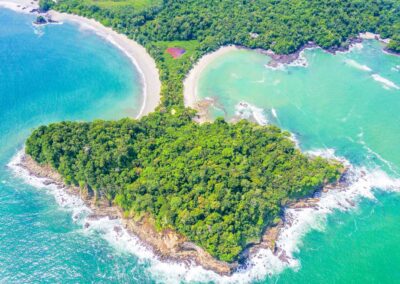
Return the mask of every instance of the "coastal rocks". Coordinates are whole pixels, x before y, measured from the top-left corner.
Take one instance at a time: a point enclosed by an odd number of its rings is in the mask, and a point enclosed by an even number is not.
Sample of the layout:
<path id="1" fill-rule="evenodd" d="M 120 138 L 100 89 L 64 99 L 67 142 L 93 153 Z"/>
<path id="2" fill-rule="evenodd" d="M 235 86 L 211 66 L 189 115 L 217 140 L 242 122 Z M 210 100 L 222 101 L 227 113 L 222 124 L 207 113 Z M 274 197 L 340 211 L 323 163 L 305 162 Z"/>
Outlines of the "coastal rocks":
<path id="1" fill-rule="evenodd" d="M 33 23 L 34 25 L 41 26 L 39 25 L 54 24 L 59 22 L 53 20 L 52 19 L 49 13 L 43 14 L 39 12 L 41 11 L 33 10 L 32 9 L 33 13 L 38 13 L 38 15 Z"/>
<path id="2" fill-rule="evenodd" d="M 43 25 L 48 23 L 46 19 L 41 15 L 39 15 L 33 23 L 36 25 Z"/>
<path id="3" fill-rule="evenodd" d="M 190 241 L 187 238 L 171 229 L 158 230 L 154 222 L 150 216 L 145 215 L 140 218 L 132 216 L 126 216 L 117 206 L 110 206 L 109 201 L 91 192 L 90 188 L 80 188 L 72 186 L 65 186 L 62 181 L 62 177 L 48 165 L 40 165 L 31 158 L 25 154 L 21 160 L 20 166 L 28 170 L 30 174 L 39 177 L 49 179 L 49 183 L 58 185 L 70 193 L 80 197 L 91 210 L 90 215 L 86 216 L 85 222 L 83 228 L 89 230 L 92 226 L 92 221 L 96 221 L 104 218 L 121 220 L 122 226 L 114 226 L 113 229 L 116 233 L 121 234 L 123 228 L 140 239 L 144 245 L 152 250 L 159 259 L 170 262 L 178 262 L 188 265 L 195 263 L 208 270 L 211 270 L 220 275 L 230 275 L 236 271 L 246 266 L 249 258 L 254 255 L 261 249 L 269 249 L 280 259 L 284 262 L 290 261 L 289 257 L 286 252 L 277 246 L 277 242 L 284 227 L 291 226 L 292 221 L 289 216 L 285 218 L 282 211 L 282 218 L 275 221 L 266 228 L 260 239 L 249 245 L 240 255 L 238 261 L 231 263 L 220 261 L 215 258 L 203 249 Z M 286 204 L 285 207 L 291 209 L 312 208 L 316 208 L 319 200 L 318 194 L 322 191 L 341 188 L 341 183 L 346 183 L 346 178 L 342 178 L 337 184 L 332 185 L 328 184 L 323 188 L 317 190 L 313 197 L 303 199 Z M 341 175 L 346 176 L 346 169 Z"/>
<path id="4" fill-rule="evenodd" d="M 153 221 L 147 215 L 139 220 L 129 219 L 124 219 L 124 221 L 126 228 L 137 236 L 146 244 L 151 247 L 161 259 L 168 261 L 178 261 L 187 263 L 194 262 L 200 265 L 206 269 L 212 270 L 221 275 L 230 275 L 238 265 L 237 263 L 231 264 L 217 260 L 208 253 L 198 246 L 190 242 L 183 236 L 170 229 L 159 231 L 156 230 Z"/>
<path id="5" fill-rule="evenodd" d="M 125 218 L 123 213 L 117 206 L 109 206 L 109 201 L 102 198 L 97 198 L 96 195 L 90 194 L 87 187 L 83 189 L 72 186 L 64 186 L 61 175 L 56 172 L 49 165 L 41 165 L 36 162 L 28 155 L 24 155 L 21 160 L 20 166 L 27 170 L 32 175 L 42 178 L 47 178 L 46 183 L 58 185 L 70 193 L 80 197 L 91 210 L 91 214 L 86 217 L 86 221 L 83 226 L 86 230 L 91 227 L 90 222 L 106 217 L 111 220 L 120 218 L 124 227 L 131 233 L 138 237 L 147 247 L 151 248 L 158 257 L 163 260 L 187 263 L 194 262 L 202 266 L 206 269 L 212 270 L 221 275 L 231 275 L 238 265 L 237 263 L 231 264 L 217 260 L 201 248 L 190 242 L 183 236 L 172 230 L 168 230 L 157 231 L 153 221 L 149 216 L 144 216 L 138 220 L 131 218 Z M 113 230 L 123 230 L 120 227 Z"/>
<path id="6" fill-rule="evenodd" d="M 265 66 L 272 68 L 277 69 L 281 68 L 286 65 L 293 64 L 294 62 L 298 62 L 297 63 L 293 65 L 306 67 L 307 66 L 307 62 L 302 56 L 302 52 L 306 49 L 312 48 L 316 48 L 317 46 L 314 42 L 309 42 L 297 51 L 293 53 L 289 54 L 277 54 L 271 50 L 263 50 L 259 49 L 258 51 L 263 54 L 265 54 L 271 58 L 271 61 Z"/>
<path id="7" fill-rule="evenodd" d="M 202 100 L 197 102 L 195 106 L 195 108 L 197 111 L 197 113 L 194 119 L 195 122 L 200 123 L 208 122 L 210 121 L 210 117 L 209 112 L 211 107 L 215 104 L 215 100 L 212 98 L 206 98 Z"/>

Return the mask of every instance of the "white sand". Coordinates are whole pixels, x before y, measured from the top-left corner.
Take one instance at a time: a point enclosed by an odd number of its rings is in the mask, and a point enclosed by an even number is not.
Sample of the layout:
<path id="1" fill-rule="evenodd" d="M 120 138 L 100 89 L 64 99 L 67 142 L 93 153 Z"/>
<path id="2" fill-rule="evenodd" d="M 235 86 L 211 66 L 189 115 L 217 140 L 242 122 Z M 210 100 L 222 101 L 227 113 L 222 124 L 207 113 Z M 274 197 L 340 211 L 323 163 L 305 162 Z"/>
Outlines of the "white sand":
<path id="1" fill-rule="evenodd" d="M 219 57 L 225 54 L 235 50 L 240 50 L 235 46 L 231 45 L 229 46 L 222 47 L 216 51 L 208 54 L 202 57 L 191 70 L 186 77 L 184 81 L 184 102 L 185 106 L 194 108 L 196 107 L 196 103 L 199 99 L 197 96 L 198 81 L 202 72 L 210 63 Z"/>
<path id="2" fill-rule="evenodd" d="M 10 0 L 4 1 L 6 0 L 0 0 L 0 7 L 1 7 L 13 10 L 18 12 L 29 13 L 31 10 L 39 8 L 38 7 L 38 0 Z"/>
<path id="3" fill-rule="evenodd" d="M 372 40 L 370 39 L 375 39 L 380 41 L 386 44 L 388 44 L 390 41 L 390 39 L 385 39 L 381 38 L 380 34 L 377 34 L 369 32 L 364 32 L 366 33 L 360 33 L 359 36 L 361 39 Z"/>
<path id="4" fill-rule="evenodd" d="M 153 112 L 160 102 L 161 83 L 159 77 L 159 73 L 154 60 L 147 52 L 145 48 L 136 42 L 130 39 L 126 35 L 119 34 L 111 29 L 104 26 L 100 23 L 92 19 L 88 19 L 80 16 L 50 11 L 48 14 L 52 20 L 73 22 L 79 24 L 81 28 L 91 30 L 117 47 L 126 54 L 137 68 L 142 76 L 143 86 L 143 104 L 137 117 L 138 118 Z M 0 6 L 20 12 L 24 12 L 28 13 L 33 9 L 38 8 L 38 2 L 33 0 L 6 0 L 8 1 L 0 0 Z"/>

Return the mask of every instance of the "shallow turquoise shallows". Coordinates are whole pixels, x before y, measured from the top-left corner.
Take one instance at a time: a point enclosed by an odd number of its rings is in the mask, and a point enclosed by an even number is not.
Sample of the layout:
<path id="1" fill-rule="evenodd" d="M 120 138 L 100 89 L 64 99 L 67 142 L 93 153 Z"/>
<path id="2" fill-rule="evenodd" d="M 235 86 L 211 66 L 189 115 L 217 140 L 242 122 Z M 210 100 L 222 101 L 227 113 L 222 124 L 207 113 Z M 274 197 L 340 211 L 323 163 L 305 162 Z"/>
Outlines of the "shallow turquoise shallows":
<path id="1" fill-rule="evenodd" d="M 382 53 L 382 45 L 376 41 L 364 41 L 363 46 L 357 45 L 350 53 L 329 54 L 319 49 L 306 50 L 297 66 L 281 66 L 275 69 L 268 67 L 269 57 L 250 51 L 234 51 L 226 54 L 211 63 L 201 75 L 198 90 L 198 97 L 212 99 L 216 102 L 211 110 L 212 117 L 223 116 L 229 119 L 239 116 L 248 116 L 255 117 L 261 122 L 267 121 L 293 133 L 303 150 L 334 150 L 336 156 L 344 157 L 357 167 L 363 167 L 366 171 L 383 170 L 393 179 L 399 179 L 400 156 L 400 57 Z M 286 269 L 283 273 L 261 282 L 284 283 L 400 283 L 400 225 L 400 198 L 397 187 L 388 192 L 379 191 L 379 186 L 374 186 L 376 200 L 362 199 L 356 208 L 332 214 L 318 231 L 311 231 L 302 239 L 299 252 L 294 253 L 301 264 L 294 269 Z M 373 182 L 379 185 L 380 179 Z"/>
<path id="2" fill-rule="evenodd" d="M 115 119 L 138 114 L 141 104 L 141 82 L 139 74 L 126 57 L 117 49 L 92 33 L 70 24 L 52 25 L 38 28 L 31 25 L 33 17 L 0 9 L 0 283 L 144 283 L 210 280 L 214 282 L 249 281 L 246 273 L 235 275 L 231 278 L 216 277 L 197 269 L 187 269 L 174 265 L 145 260 L 149 254 L 138 245 L 113 242 L 115 228 L 106 223 L 97 230 L 86 230 L 82 224 L 73 218 L 76 212 L 68 208 L 60 207 L 51 191 L 29 186 L 6 166 L 15 154 L 22 149 L 24 141 L 34 127 L 47 123 L 64 120 Z M 260 121 L 266 120 L 293 132 L 304 150 L 334 149 L 336 155 L 344 157 L 357 167 L 364 167 L 367 173 L 379 167 L 393 179 L 399 178 L 400 154 L 397 145 L 400 140 L 400 89 L 400 58 L 382 53 L 380 43 L 367 41 L 362 49 L 355 49 L 350 53 L 333 56 L 318 50 L 305 51 L 308 67 L 284 67 L 279 70 L 265 68 L 269 58 L 254 52 L 240 51 L 227 54 L 213 62 L 204 72 L 200 80 L 199 96 L 216 98 L 218 107 L 213 110 L 216 115 L 223 114 L 230 118 L 238 111 L 244 116 L 252 111 Z M 261 277 L 251 281 L 264 283 L 396 283 L 400 277 L 400 229 L 399 194 L 391 189 L 384 192 L 375 191 L 376 200 L 364 199 L 357 202 L 358 206 L 347 211 L 336 211 L 317 226 L 320 230 L 308 230 L 294 256 L 299 264 L 285 269 L 278 274 L 250 273 Z"/>

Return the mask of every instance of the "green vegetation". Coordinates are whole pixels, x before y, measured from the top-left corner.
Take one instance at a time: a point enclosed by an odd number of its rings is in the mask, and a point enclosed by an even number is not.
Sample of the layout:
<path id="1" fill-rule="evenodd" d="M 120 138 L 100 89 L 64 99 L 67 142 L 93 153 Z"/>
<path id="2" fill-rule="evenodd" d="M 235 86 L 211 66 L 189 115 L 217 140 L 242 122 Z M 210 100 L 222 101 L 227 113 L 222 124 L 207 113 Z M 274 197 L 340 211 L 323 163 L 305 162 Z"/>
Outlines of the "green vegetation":
<path id="1" fill-rule="evenodd" d="M 395 35 L 397 36 L 392 37 L 392 39 L 387 46 L 388 50 L 396 53 L 400 53 L 400 35 Z"/>
<path id="2" fill-rule="evenodd" d="M 221 119 L 213 123 L 199 124 L 192 122 L 192 112 L 186 111 L 175 115 L 155 113 L 138 121 L 127 119 L 114 122 L 96 121 L 92 123 L 64 122 L 41 127 L 34 131 L 26 144 L 26 152 L 41 164 L 49 164 L 61 174 L 67 183 L 87 188 L 99 197 L 104 197 L 122 207 L 128 215 L 138 218 L 149 215 L 160 229 L 171 228 L 181 233 L 219 259 L 232 262 L 248 243 L 258 241 L 265 226 L 274 222 L 279 218 L 282 205 L 296 198 L 308 196 L 325 183 L 335 181 L 339 176 L 340 165 L 330 163 L 320 158 L 310 160 L 296 149 L 286 133 L 273 126 L 264 127 L 245 121 L 230 125 Z"/>
<path id="3" fill-rule="evenodd" d="M 27 142 L 26 151 L 39 163 L 48 164 L 61 173 L 67 183 L 78 185 L 118 205 L 130 216 L 137 218 L 145 216 L 152 218 L 159 229 L 171 228 L 181 233 L 219 259 L 232 262 L 247 244 L 259 239 L 264 228 L 277 221 L 282 207 L 289 201 L 309 195 L 326 183 L 336 181 L 340 174 L 340 165 L 320 159 L 309 159 L 295 149 L 287 134 L 272 126 L 263 127 L 244 121 L 229 125 L 219 118 L 215 123 L 199 125 L 192 121 L 195 112 L 184 108 L 182 95 L 184 78 L 194 63 L 204 54 L 227 44 L 236 44 L 252 48 L 271 49 L 278 53 L 292 53 L 311 40 L 324 48 L 338 48 L 348 46 L 348 39 L 366 31 L 374 32 L 393 39 L 388 48 L 399 52 L 400 16 L 400 0 L 221 0 L 217 1 L 203 0 L 126 1 L 60 0 L 56 3 L 50 0 L 41 0 L 42 10 L 53 9 L 93 18 L 141 43 L 155 59 L 160 72 L 162 84 L 162 102 L 156 112 L 138 121 L 127 119 L 115 122 L 96 121 L 92 123 L 65 122 L 37 128 Z M 188 50 L 182 57 L 175 59 L 165 52 L 167 47 L 180 47 Z"/>
<path id="4" fill-rule="evenodd" d="M 157 6 L 162 4 L 162 0 L 118 0 L 120 1 L 112 0 L 84 0 L 80 2 L 86 6 L 98 7 L 102 9 L 107 9 L 111 11 L 116 11 L 120 10 L 121 11 L 126 8 L 133 8 L 137 10 L 135 11 L 139 11 L 149 7 Z"/>

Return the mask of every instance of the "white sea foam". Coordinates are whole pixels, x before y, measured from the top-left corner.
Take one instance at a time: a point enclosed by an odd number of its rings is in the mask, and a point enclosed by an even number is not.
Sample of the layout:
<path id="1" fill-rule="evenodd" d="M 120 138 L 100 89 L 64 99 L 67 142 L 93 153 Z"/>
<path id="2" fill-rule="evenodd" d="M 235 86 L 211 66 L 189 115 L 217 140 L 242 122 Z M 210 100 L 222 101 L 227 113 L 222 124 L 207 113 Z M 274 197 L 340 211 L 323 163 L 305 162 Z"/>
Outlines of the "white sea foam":
<path id="1" fill-rule="evenodd" d="M 364 45 L 360 42 L 359 43 L 355 43 L 350 45 L 349 50 L 351 52 L 356 50 L 360 50 L 363 49 Z"/>
<path id="2" fill-rule="evenodd" d="M 283 71 L 287 71 L 287 67 L 308 67 L 308 63 L 307 59 L 305 55 L 305 50 L 307 49 L 303 49 L 299 54 L 298 58 L 290 63 L 284 63 L 278 62 L 273 66 L 266 64 L 264 66 L 269 69 L 274 70 Z"/>
<path id="3" fill-rule="evenodd" d="M 303 49 L 299 54 L 298 58 L 292 62 L 288 64 L 287 65 L 287 66 L 294 67 L 308 67 L 308 63 L 307 59 L 305 55 L 305 50 L 307 49 Z"/>
<path id="4" fill-rule="evenodd" d="M 107 217 L 97 219 L 85 218 L 81 221 L 83 226 L 83 233 L 95 232 L 113 245 L 117 250 L 134 254 L 142 261 L 147 263 L 143 269 L 147 270 L 161 283 L 180 283 L 184 281 L 227 283 L 249 283 L 255 280 L 261 280 L 271 275 L 279 273 L 286 268 L 299 269 L 300 261 L 293 256 L 301 248 L 301 241 L 305 234 L 311 230 L 323 230 L 325 225 L 327 216 L 336 210 L 346 211 L 356 207 L 360 198 L 374 199 L 373 189 L 378 189 L 392 191 L 400 191 L 400 180 L 392 178 L 379 169 L 369 170 L 365 168 L 354 168 L 346 160 L 335 157 L 334 149 L 327 150 L 310 151 L 308 155 L 339 159 L 351 168 L 347 178 L 348 187 L 344 188 L 337 188 L 321 194 L 317 208 L 289 209 L 285 210 L 285 216 L 286 224 L 277 241 L 278 253 L 274 254 L 268 249 L 262 249 L 250 258 L 244 267 L 230 276 L 220 276 L 193 263 L 187 264 L 161 261 L 134 236 L 130 235 L 124 228 L 120 219 L 111 220 Z M 78 197 L 67 194 L 64 188 L 60 188 L 54 185 L 46 185 L 46 180 L 29 175 L 28 171 L 19 165 L 23 155 L 22 150 L 9 162 L 8 167 L 12 169 L 16 176 L 23 178 L 25 182 L 40 188 L 45 188 L 54 195 L 56 200 L 62 207 L 71 209 L 76 208 L 80 211 L 90 211 Z"/>
<path id="5" fill-rule="evenodd" d="M 54 197 L 58 205 L 63 208 L 71 211 L 74 221 L 86 215 L 92 211 L 84 204 L 84 203 L 80 198 L 74 195 L 67 193 L 64 188 L 53 183 L 49 184 L 50 180 L 46 178 L 40 178 L 30 174 L 25 168 L 21 166 L 21 162 L 24 155 L 24 150 L 22 150 L 17 153 L 7 165 L 7 167 L 11 169 L 15 176 L 22 179 L 26 183 L 34 187 L 47 190 L 45 192 L 51 193 Z"/>
<path id="6" fill-rule="evenodd" d="M 364 46 L 360 41 L 359 43 L 355 43 L 351 44 L 347 50 L 339 50 L 335 51 L 335 54 L 346 54 L 361 50 L 362 48 L 363 50 Z"/>
<path id="7" fill-rule="evenodd" d="M 274 66 L 272 66 L 268 64 L 263 65 L 265 66 L 265 68 L 270 69 L 276 71 L 286 71 L 286 65 L 282 63 L 278 63 Z"/>
<path id="8" fill-rule="evenodd" d="M 372 71 L 372 69 L 366 65 L 361 64 L 356 61 L 352 59 L 346 59 L 345 62 L 347 64 L 350 66 L 363 71 L 370 72 Z"/>
<path id="9" fill-rule="evenodd" d="M 400 87 L 393 82 L 388 79 L 385 78 L 377 74 L 373 74 L 371 75 L 374 80 L 382 84 L 382 86 L 386 89 L 395 89 L 399 90 L 400 88 Z"/>
<path id="10" fill-rule="evenodd" d="M 321 194 L 317 209 L 312 208 L 294 209 L 289 209 L 285 211 L 285 216 L 286 220 L 290 220 L 281 234 L 276 244 L 280 251 L 284 251 L 290 266 L 297 269 L 299 262 L 293 255 L 298 252 L 301 245 L 302 237 L 311 230 L 323 230 L 326 223 L 327 216 L 336 210 L 345 211 L 356 208 L 358 201 L 362 198 L 375 199 L 373 191 L 375 189 L 400 191 L 400 180 L 391 178 L 385 173 L 378 169 L 370 171 L 364 168 L 351 168 L 348 179 L 349 184 L 347 188 L 343 189 L 335 189 Z"/>
<path id="11" fill-rule="evenodd" d="M 44 31 L 42 27 L 36 26 L 33 30 L 35 35 L 39 36 L 37 37 L 42 37 L 44 35 Z"/>
<path id="12" fill-rule="evenodd" d="M 244 101 L 240 101 L 235 107 L 235 114 L 239 117 L 243 119 L 249 119 L 253 118 L 258 124 L 262 125 L 266 125 L 268 124 L 268 120 L 265 114 L 264 115 L 264 110 L 248 103 Z"/>
<path id="13" fill-rule="evenodd" d="M 298 139 L 294 133 L 291 133 L 290 137 L 288 138 L 296 145 L 294 146 L 298 149 L 300 149 L 300 143 Z"/>
<path id="14" fill-rule="evenodd" d="M 277 112 L 273 107 L 271 110 L 272 115 L 276 118 L 278 118 Z"/>

